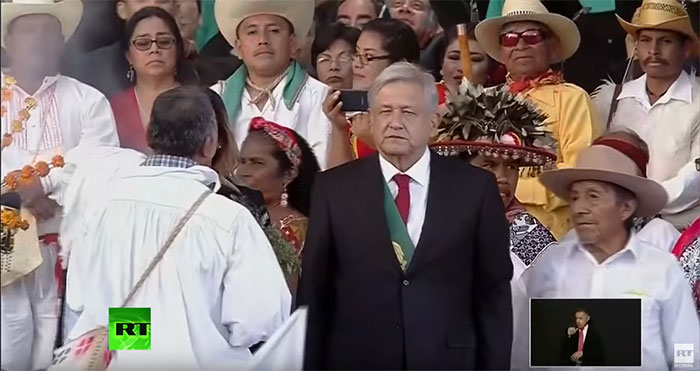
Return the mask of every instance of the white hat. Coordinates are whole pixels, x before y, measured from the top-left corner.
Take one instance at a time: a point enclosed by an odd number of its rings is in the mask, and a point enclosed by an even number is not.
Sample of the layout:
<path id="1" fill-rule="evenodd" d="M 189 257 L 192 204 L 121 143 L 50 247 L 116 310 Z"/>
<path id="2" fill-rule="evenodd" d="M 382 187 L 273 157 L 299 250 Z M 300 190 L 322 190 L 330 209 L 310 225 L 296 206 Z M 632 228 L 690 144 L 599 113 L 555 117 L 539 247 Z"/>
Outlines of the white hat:
<path id="1" fill-rule="evenodd" d="M 8 25 L 15 19 L 22 16 L 34 14 L 48 14 L 54 16 L 60 21 L 62 29 L 62 33 L 67 41 L 75 31 L 81 19 L 83 11 L 83 5 L 81 0 L 64 0 L 60 1 L 48 0 L 12 0 L 12 2 L 1 2 L 1 26 L 0 30 L 1 40 L 1 44 L 4 48 Z"/>
<path id="2" fill-rule="evenodd" d="M 515 22 L 529 21 L 541 23 L 547 26 L 559 39 L 561 56 L 552 63 L 556 63 L 568 59 L 577 51 L 580 43 L 580 34 L 578 28 L 574 22 L 568 18 L 558 14 L 550 13 L 539 0 L 506 0 L 503 6 L 501 17 L 487 19 L 479 23 L 475 29 L 475 35 L 479 44 L 487 53 L 490 57 L 502 63 L 500 59 L 500 35 L 502 26 L 508 23 Z"/>
<path id="3" fill-rule="evenodd" d="M 215 17 L 220 31 L 225 39 L 233 46 L 237 38 L 237 31 L 240 24 L 246 19 L 252 16 L 261 15 L 276 15 L 286 19 L 291 23 L 298 40 L 302 41 L 308 34 L 313 23 L 314 9 L 314 0 L 216 0 L 215 5 Z"/>

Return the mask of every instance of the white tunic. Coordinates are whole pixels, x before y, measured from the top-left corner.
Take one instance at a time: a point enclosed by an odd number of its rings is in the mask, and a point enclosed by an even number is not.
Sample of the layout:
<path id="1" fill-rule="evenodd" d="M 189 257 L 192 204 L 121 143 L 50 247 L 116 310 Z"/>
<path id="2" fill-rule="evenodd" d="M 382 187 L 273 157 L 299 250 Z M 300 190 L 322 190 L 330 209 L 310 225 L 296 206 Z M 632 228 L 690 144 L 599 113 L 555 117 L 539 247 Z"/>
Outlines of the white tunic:
<path id="1" fill-rule="evenodd" d="M 252 102 L 250 94 L 244 88 L 240 112 L 234 126 L 234 135 L 240 149 L 247 135 L 251 120 L 256 117 L 261 117 L 285 127 L 293 129 L 308 142 L 316 157 L 322 170 L 326 169 L 331 126 L 330 122 L 323 112 L 322 105 L 328 93 L 328 86 L 309 76 L 301 90 L 299 97 L 290 110 L 283 101 L 283 93 L 286 80 L 280 82 L 273 91 L 275 104 L 274 109 L 269 98 L 261 110 Z M 221 94 L 222 84 L 216 84 L 210 88 Z"/>
<path id="2" fill-rule="evenodd" d="M 650 246 L 645 242 L 632 235 L 624 249 L 600 263 L 579 243 L 577 236 L 548 249 L 523 276 L 527 297 L 558 298 L 642 298 L 642 368 L 652 370 L 668 370 L 674 366 L 674 344 L 694 344 L 694 349 L 700 349 L 700 326 L 691 294 L 691 290 L 678 262 L 672 254 Z M 700 364 L 700 352 L 695 351 L 695 368 Z"/>
<path id="3" fill-rule="evenodd" d="M 268 338 L 290 314 L 291 296 L 273 251 L 264 233 L 250 213 L 242 206 L 220 195 L 212 194 L 207 198 L 182 231 L 129 306 L 151 308 L 151 351 L 117 351 L 114 366 L 127 368 L 192 369 L 233 367 L 251 357 L 248 347 Z M 197 166 L 186 169 L 149 166 L 126 166 L 105 189 L 105 206 L 86 217 L 91 221 L 86 231 L 84 245 L 97 247 L 71 253 L 71 264 L 80 267 L 84 302 L 71 304 L 85 308 L 69 337 L 73 338 L 98 325 L 106 326 L 108 322 L 108 308 L 119 306 L 183 215 L 209 185 L 219 186 L 217 173 L 207 167 Z"/>

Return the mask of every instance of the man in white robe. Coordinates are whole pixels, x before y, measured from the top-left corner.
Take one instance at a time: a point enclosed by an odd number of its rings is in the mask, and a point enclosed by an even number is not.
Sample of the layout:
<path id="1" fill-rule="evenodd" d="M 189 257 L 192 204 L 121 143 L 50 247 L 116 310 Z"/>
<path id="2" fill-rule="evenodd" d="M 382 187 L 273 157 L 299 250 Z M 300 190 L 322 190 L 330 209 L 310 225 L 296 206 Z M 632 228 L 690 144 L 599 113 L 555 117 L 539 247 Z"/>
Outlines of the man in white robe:
<path id="1" fill-rule="evenodd" d="M 608 130 L 628 129 L 635 131 L 649 146 L 650 156 L 647 177 L 661 183 L 670 195 L 669 204 L 661 212 L 662 217 L 681 230 L 687 227 L 700 216 L 700 189 L 684 185 L 688 170 L 692 173 L 693 161 L 700 156 L 700 78 L 683 71 L 684 62 L 697 57 L 699 41 L 687 13 L 677 0 L 645 0 L 639 11 L 639 19 L 629 23 L 618 17 L 622 26 L 635 40 L 636 52 L 644 75 L 623 85 L 616 97 L 614 91 L 616 85 L 604 84 L 592 97 L 603 124 L 608 121 Z M 612 100 L 618 104 L 611 117 Z"/>
<path id="2" fill-rule="evenodd" d="M 83 4 L 78 0 L 68 0 L 54 4 L 53 0 L 28 2 L 2 2 L 2 46 L 6 49 L 11 62 L 7 74 L 1 74 L 3 95 L 2 106 L 2 125 L 3 145 L 0 169 L 2 180 L 9 174 L 40 161 L 51 162 L 53 155 L 64 155 L 75 148 L 105 145 L 119 145 L 112 111 L 106 98 L 96 90 L 71 78 L 59 75 L 59 67 L 65 39 L 72 35 L 81 17 Z M 57 235 L 60 222 L 60 211 L 55 202 L 46 197 L 36 178 L 31 184 L 19 187 L 18 192 L 22 197 L 23 205 L 36 216 L 42 262 L 37 269 L 2 288 L 1 323 L 2 349 L 0 357 L 0 368 L 9 370 L 43 369 L 51 364 L 57 324 L 60 269 L 56 269 L 58 252 Z"/>
<path id="3" fill-rule="evenodd" d="M 223 36 L 235 48 L 237 55 L 245 62 L 229 78 L 211 87 L 221 94 L 227 108 L 239 148 L 246 137 L 252 117 L 261 117 L 292 129 L 305 138 L 314 152 L 322 169 L 327 168 L 327 156 L 331 125 L 321 108 L 328 91 L 328 87 L 308 74 L 298 62 L 292 59 L 293 53 L 301 43 L 299 39 L 307 35 L 312 24 L 314 9 L 314 0 L 289 1 L 237 0 L 233 1 L 219 1 L 215 3 L 216 20 Z"/>
<path id="4" fill-rule="evenodd" d="M 633 158 L 607 145 L 595 144 L 581 152 L 575 168 L 545 172 L 540 178 L 545 186 L 569 202 L 577 236 L 547 250 L 525 274 L 524 279 L 527 298 L 640 298 L 642 303 L 642 368 L 650 370 L 667 370 L 676 368 L 674 357 L 676 344 L 692 344 L 695 349 L 700 349 L 700 326 L 691 294 L 691 289 L 675 257 L 668 252 L 654 247 L 631 232 L 633 216 L 647 217 L 656 214 L 668 202 L 665 190 L 655 181 L 643 177 Z M 586 350 L 571 354 L 572 367 L 579 360 L 586 366 Z M 700 355 L 695 351 L 693 370 L 700 366 Z"/>
<path id="5" fill-rule="evenodd" d="M 151 307 L 151 351 L 117 351 L 113 361 L 118 368 L 159 369 L 188 369 L 235 368 L 251 358 L 250 347 L 267 339 L 289 316 L 291 296 L 273 251 L 264 233 L 250 213 L 242 206 L 220 195 L 210 194 L 188 222 L 127 307 Z M 176 88 L 160 95 L 155 101 L 148 135 L 149 144 L 155 153 L 138 166 L 123 166 L 107 184 L 101 206 L 90 209 L 83 245 L 100 247 L 71 252 L 70 265 L 77 265 L 82 293 L 70 305 L 84 309 L 68 338 L 74 338 L 100 325 L 108 325 L 108 308 L 120 306 L 146 268 L 171 234 L 175 226 L 205 190 L 216 191 L 220 185 L 218 175 L 209 167 L 218 145 L 217 125 L 208 95 L 195 88 Z"/>

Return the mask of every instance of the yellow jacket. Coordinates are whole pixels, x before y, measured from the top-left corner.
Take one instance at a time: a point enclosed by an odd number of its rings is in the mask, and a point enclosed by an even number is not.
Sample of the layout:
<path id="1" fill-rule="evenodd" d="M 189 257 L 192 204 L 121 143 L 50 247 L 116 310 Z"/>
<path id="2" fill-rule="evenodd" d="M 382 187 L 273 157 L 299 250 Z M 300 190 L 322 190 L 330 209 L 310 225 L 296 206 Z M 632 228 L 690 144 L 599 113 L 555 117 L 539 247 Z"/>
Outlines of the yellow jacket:
<path id="1" fill-rule="evenodd" d="M 589 146 L 600 134 L 600 126 L 589 96 L 584 90 L 573 84 L 565 83 L 554 85 L 545 85 L 526 91 L 524 95 L 537 105 L 549 118 L 544 122 L 552 132 L 554 137 L 558 141 L 557 156 L 557 168 L 569 168 L 574 166 L 581 150 Z M 516 193 L 516 197 L 526 208 L 533 215 L 550 230 L 557 239 L 561 239 L 571 228 L 569 209 L 567 203 L 545 188 L 536 177 L 531 177 L 526 172 L 520 177 Z"/>

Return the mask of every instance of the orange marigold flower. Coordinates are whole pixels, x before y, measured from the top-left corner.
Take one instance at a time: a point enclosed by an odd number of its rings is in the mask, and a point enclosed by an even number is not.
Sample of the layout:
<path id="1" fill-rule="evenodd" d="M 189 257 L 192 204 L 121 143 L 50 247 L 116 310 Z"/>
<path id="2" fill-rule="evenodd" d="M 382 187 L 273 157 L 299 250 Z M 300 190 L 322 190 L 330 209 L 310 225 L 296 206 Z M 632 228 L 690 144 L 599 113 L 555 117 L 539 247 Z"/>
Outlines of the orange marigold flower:
<path id="1" fill-rule="evenodd" d="M 54 167 L 62 167 L 65 165 L 64 158 L 60 155 L 56 155 L 52 157 L 51 163 L 53 166 Z"/>
<path id="2" fill-rule="evenodd" d="M 35 170 L 32 166 L 28 165 L 27 165 L 23 167 L 21 173 L 21 177 L 25 179 L 30 178 L 32 177 L 35 171 Z"/>
<path id="3" fill-rule="evenodd" d="M 6 88 L 2 88 L 1 93 L 1 97 L 2 101 L 9 101 L 11 98 L 12 97 L 12 93 L 10 89 Z"/>
<path id="4" fill-rule="evenodd" d="M 28 120 L 30 116 L 29 111 L 26 109 L 22 109 L 18 112 L 18 116 L 19 120 L 24 121 Z"/>
<path id="5" fill-rule="evenodd" d="M 5 183 L 7 188 L 12 191 L 13 189 L 14 191 L 17 187 L 17 181 L 18 183 L 17 177 L 9 174 L 5 177 Z"/>
<path id="6" fill-rule="evenodd" d="M 26 98 L 25 98 L 24 102 L 27 110 L 30 110 L 36 107 L 37 103 L 34 97 L 28 97 Z"/>
<path id="7" fill-rule="evenodd" d="M 24 220 L 22 220 L 20 224 L 19 228 L 23 230 L 27 230 L 29 228 L 29 224 L 28 221 Z"/>
<path id="8" fill-rule="evenodd" d="M 48 174 L 50 169 L 48 164 L 47 163 L 43 161 L 38 161 L 34 166 L 35 169 L 39 176 L 44 177 Z"/>
<path id="9" fill-rule="evenodd" d="M 22 131 L 23 130 L 23 126 L 21 121 L 19 120 L 13 120 L 12 123 L 12 131 L 16 133 L 18 133 Z"/>
<path id="10" fill-rule="evenodd" d="M 8 147 L 8 146 L 12 144 L 13 138 L 11 134 L 6 133 L 6 134 L 3 135 L 2 142 L 2 148 Z"/>

